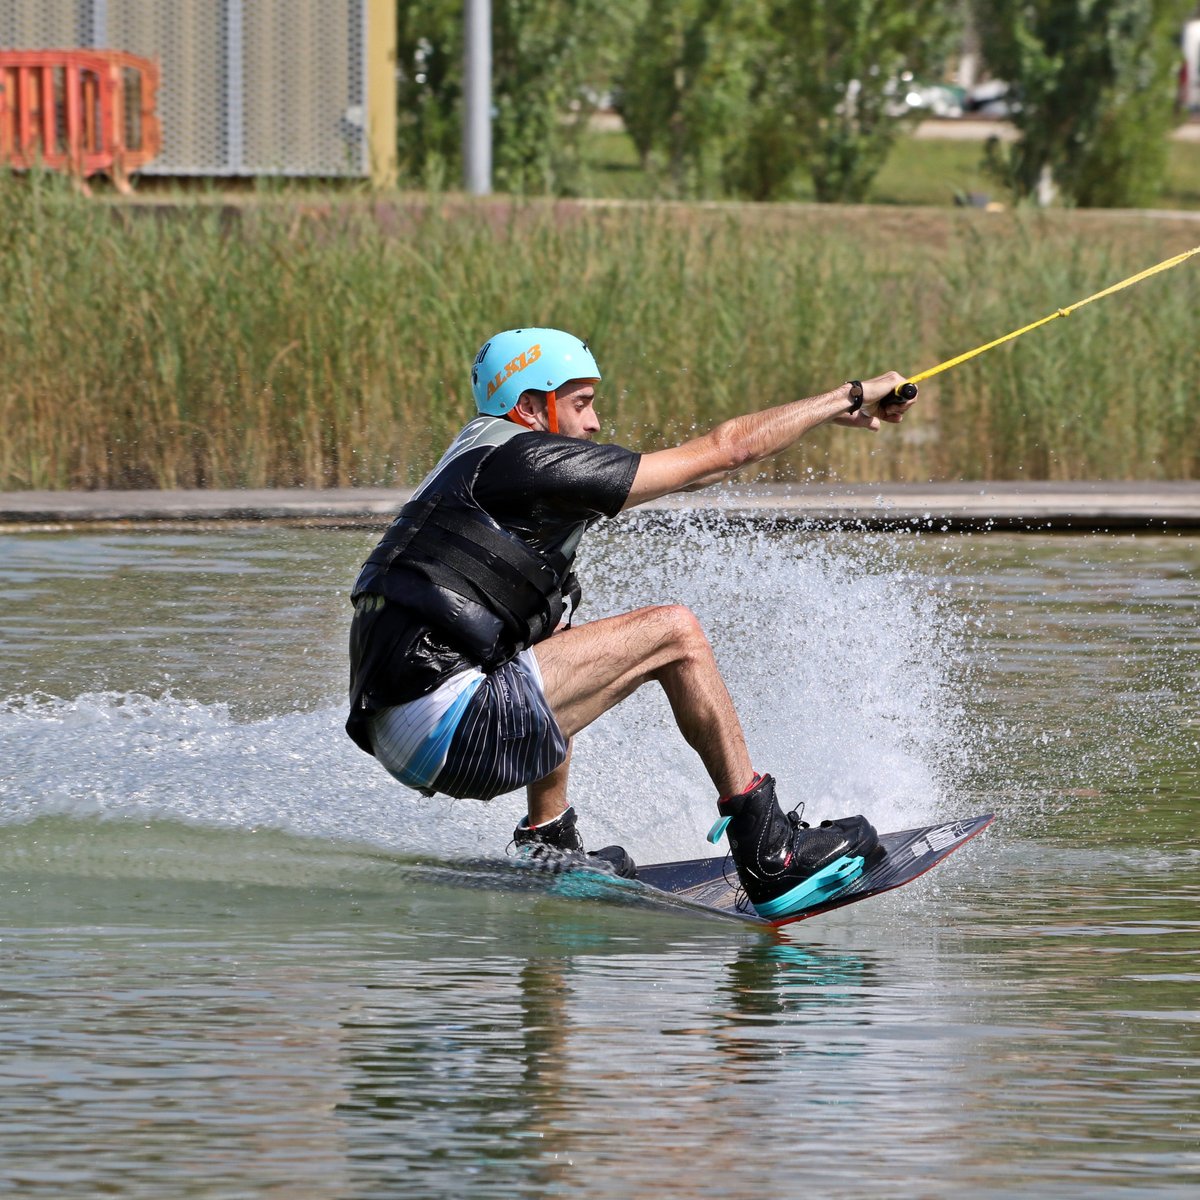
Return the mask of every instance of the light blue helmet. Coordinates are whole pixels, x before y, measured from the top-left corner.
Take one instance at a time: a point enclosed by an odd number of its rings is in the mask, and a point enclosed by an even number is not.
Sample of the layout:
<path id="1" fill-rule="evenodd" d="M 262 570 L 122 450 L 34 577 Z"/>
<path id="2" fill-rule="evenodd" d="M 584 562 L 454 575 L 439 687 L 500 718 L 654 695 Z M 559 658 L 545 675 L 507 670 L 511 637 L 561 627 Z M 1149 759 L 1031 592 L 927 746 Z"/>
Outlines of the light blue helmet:
<path id="1" fill-rule="evenodd" d="M 480 413 L 502 416 L 511 411 L 525 390 L 553 392 L 568 381 L 578 379 L 601 380 L 600 370 L 585 342 L 570 333 L 550 328 L 525 328 L 497 333 L 482 346 L 474 362 L 471 375 L 475 403 Z"/>

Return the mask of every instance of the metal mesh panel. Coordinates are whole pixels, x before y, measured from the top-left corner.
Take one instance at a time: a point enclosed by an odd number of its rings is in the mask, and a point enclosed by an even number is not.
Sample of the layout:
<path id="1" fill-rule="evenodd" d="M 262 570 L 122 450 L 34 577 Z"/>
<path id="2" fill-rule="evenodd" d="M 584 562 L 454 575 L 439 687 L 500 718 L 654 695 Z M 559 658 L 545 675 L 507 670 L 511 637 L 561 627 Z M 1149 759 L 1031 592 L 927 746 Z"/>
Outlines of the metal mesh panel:
<path id="1" fill-rule="evenodd" d="M 57 4 L 52 0 L 0 0 L 0 49 L 68 49 L 90 46 L 92 0 L 66 0 Z"/>
<path id="2" fill-rule="evenodd" d="M 288 5 L 247 5 L 245 25 L 243 88 L 245 121 L 244 156 L 257 172 L 292 172 L 291 163 L 301 162 L 314 173 L 326 175 L 364 174 L 366 168 L 364 126 L 365 87 L 361 30 L 362 19 L 360 3 L 330 3 L 326 0 L 293 0 Z"/>
<path id="3" fill-rule="evenodd" d="M 200 0 L 107 0 L 106 48 L 126 50 L 158 61 L 163 75 L 157 106 L 162 128 L 162 152 L 144 171 L 157 174 L 225 174 L 227 161 L 224 113 L 225 67 L 222 44 L 224 4 Z"/>
<path id="4" fill-rule="evenodd" d="M 364 0 L 0 0 L 0 47 L 27 49 L 103 48 L 124 50 L 157 60 L 163 70 L 157 105 L 163 132 L 162 153 L 142 171 L 161 175 L 365 175 L 370 171 L 365 129 L 366 93 Z"/>

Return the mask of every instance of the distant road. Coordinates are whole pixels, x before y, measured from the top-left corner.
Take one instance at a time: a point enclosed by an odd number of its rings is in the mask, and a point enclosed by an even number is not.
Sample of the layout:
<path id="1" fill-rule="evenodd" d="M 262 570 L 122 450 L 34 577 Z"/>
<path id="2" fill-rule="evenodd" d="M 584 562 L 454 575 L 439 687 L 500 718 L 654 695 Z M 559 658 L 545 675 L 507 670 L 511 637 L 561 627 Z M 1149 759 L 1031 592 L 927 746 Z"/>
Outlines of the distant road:
<path id="1" fill-rule="evenodd" d="M 994 136 L 1004 142 L 1015 141 L 1018 135 L 1014 126 L 1006 121 L 991 119 L 965 119 L 928 120 L 916 125 L 913 134 L 914 138 L 921 140 L 983 141 Z"/>
<path id="2" fill-rule="evenodd" d="M 924 140 L 972 140 L 983 141 L 992 136 L 998 137 L 1002 141 L 1011 141 L 1016 139 L 1016 130 L 1011 124 L 1003 120 L 980 118 L 926 120 L 915 127 L 913 137 Z M 609 111 L 595 113 L 591 119 L 591 127 L 601 131 L 615 132 L 623 128 L 622 120 L 617 113 Z M 1200 117 L 1194 117 L 1176 129 L 1171 135 L 1175 140 L 1200 142 Z"/>
<path id="3" fill-rule="evenodd" d="M 1006 121 L 990 119 L 963 119 L 927 120 L 916 126 L 913 137 L 923 140 L 977 140 L 982 141 L 994 136 L 1003 141 L 1014 141 L 1017 136 L 1016 128 Z M 1174 140 L 1200 142 L 1200 120 L 1193 119 L 1178 127 L 1171 135 Z"/>

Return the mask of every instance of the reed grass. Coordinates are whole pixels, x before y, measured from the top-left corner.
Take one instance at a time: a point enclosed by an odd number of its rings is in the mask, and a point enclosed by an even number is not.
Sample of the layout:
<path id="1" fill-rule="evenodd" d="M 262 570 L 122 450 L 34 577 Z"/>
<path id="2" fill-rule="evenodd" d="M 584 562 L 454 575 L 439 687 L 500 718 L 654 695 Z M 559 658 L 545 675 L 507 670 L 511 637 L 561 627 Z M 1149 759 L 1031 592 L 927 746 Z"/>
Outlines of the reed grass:
<path id="1" fill-rule="evenodd" d="M 605 438 L 647 449 L 669 444 L 727 417 L 892 367 L 911 373 L 1026 323 L 1200 240 L 1193 225 L 1081 214 L 1046 217 L 903 209 L 722 206 L 589 206 L 558 203 L 421 199 L 394 205 L 282 195 L 231 206 L 191 198 L 150 210 L 85 201 L 48 177 L 0 179 L 0 489 L 398 485 L 418 479 L 471 412 L 468 369 L 478 345 L 496 329 L 525 324 L 561 325 L 588 337 L 605 371 L 601 407 Z M 922 389 L 921 414 L 877 437 L 839 429 L 820 430 L 769 467 L 777 479 L 1197 478 L 1200 270 L 1190 262 L 933 379 Z"/>

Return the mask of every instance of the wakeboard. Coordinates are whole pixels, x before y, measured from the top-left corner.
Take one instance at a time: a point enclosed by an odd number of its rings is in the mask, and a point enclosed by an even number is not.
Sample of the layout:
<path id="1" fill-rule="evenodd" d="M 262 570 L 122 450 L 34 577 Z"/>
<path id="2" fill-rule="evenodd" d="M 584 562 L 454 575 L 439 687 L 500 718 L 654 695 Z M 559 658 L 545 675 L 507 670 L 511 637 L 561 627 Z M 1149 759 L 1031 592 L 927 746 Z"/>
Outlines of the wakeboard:
<path id="1" fill-rule="evenodd" d="M 723 918 L 764 927 L 778 927 L 814 917 L 906 885 L 921 876 L 991 824 L 993 813 L 880 835 L 882 854 L 838 892 L 814 898 L 806 908 L 772 920 L 756 914 L 738 883 L 736 870 L 729 855 L 639 866 L 636 880 L 554 859 L 458 860 L 428 865 L 429 880 L 461 887 L 537 893 L 566 898 L 595 900 L 653 910 L 685 912 Z"/>
<path id="2" fill-rule="evenodd" d="M 744 898 L 731 858 L 726 856 L 639 866 L 637 883 L 693 906 L 766 925 L 778 927 L 813 917 L 901 887 L 920 877 L 991 824 L 995 814 L 985 815 L 879 835 L 884 853 L 842 890 L 803 909 L 775 920 L 760 917 Z"/>

